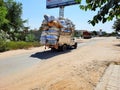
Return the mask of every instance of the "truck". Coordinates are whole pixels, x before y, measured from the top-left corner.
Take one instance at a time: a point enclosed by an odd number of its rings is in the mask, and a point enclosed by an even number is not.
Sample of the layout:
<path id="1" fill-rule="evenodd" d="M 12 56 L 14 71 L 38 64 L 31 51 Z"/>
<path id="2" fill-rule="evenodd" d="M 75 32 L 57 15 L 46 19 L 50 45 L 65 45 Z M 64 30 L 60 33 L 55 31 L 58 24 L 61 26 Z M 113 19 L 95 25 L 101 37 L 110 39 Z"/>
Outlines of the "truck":
<path id="1" fill-rule="evenodd" d="M 91 33 L 87 31 L 84 31 L 83 33 L 83 37 L 84 39 L 88 39 L 92 38 Z"/>
<path id="2" fill-rule="evenodd" d="M 42 33 L 40 39 L 41 44 L 45 45 L 45 47 L 51 48 L 51 50 L 65 51 L 65 50 L 69 48 L 73 48 L 76 49 L 77 47 L 77 43 L 75 37 L 74 39 L 74 34 L 75 26 L 71 21 L 71 20 L 63 18 L 57 18 L 57 19 L 53 16 L 49 16 L 45 15 L 44 18 L 44 19 L 41 26 L 42 29 Z"/>

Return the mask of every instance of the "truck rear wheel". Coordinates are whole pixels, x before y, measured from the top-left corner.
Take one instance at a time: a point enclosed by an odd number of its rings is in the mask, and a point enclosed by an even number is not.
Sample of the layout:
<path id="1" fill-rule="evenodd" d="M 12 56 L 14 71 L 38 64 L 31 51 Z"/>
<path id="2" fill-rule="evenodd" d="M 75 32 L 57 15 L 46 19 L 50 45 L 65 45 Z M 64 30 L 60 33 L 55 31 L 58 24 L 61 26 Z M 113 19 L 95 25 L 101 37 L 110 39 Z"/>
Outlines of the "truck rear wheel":
<path id="1" fill-rule="evenodd" d="M 67 49 L 67 45 L 63 45 L 58 47 L 60 48 L 57 50 L 62 51 L 66 51 Z"/>
<path id="2" fill-rule="evenodd" d="M 63 45 L 61 49 L 63 50 L 61 51 L 66 51 L 67 49 L 67 45 Z"/>

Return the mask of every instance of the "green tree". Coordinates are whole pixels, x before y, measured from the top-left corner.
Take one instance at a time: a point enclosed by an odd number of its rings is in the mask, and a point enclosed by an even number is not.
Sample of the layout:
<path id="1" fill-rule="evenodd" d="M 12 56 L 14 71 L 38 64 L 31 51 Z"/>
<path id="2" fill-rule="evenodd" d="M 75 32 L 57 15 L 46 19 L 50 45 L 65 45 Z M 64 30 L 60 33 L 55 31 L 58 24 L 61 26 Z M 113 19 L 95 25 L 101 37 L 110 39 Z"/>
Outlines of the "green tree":
<path id="1" fill-rule="evenodd" d="M 114 22 L 113 27 L 113 29 L 117 30 L 115 31 L 120 31 L 120 19 L 118 19 Z"/>
<path id="2" fill-rule="evenodd" d="M 81 5 L 81 1 L 83 0 L 76 0 L 74 1 L 80 2 L 80 7 L 81 9 L 86 11 L 89 10 L 94 11 L 98 10 L 98 13 L 94 16 L 92 20 L 89 20 L 89 24 L 90 22 L 93 26 L 99 22 L 105 23 L 107 21 L 113 20 L 114 17 L 119 18 L 120 18 L 120 0 L 86 0 L 86 4 L 85 5 Z"/>
<path id="3" fill-rule="evenodd" d="M 1 28 L 1 27 L 3 24 L 8 22 L 9 21 L 5 18 L 7 14 L 7 10 L 5 6 L 4 7 L 4 3 L 3 0 L 0 0 L 0 30 Z"/>
<path id="4" fill-rule="evenodd" d="M 22 14 L 22 4 L 13 0 L 5 0 L 5 2 L 4 2 L 8 12 L 6 16 L 6 19 L 9 20 L 9 23 L 3 25 L 3 29 L 8 30 L 12 29 L 16 32 L 17 32 L 22 28 L 25 26 L 23 25 L 26 21 L 27 20 L 22 20 L 21 16 Z"/>
<path id="5" fill-rule="evenodd" d="M 10 35 L 10 39 L 15 41 L 18 40 L 16 41 L 20 40 L 20 37 L 22 37 L 21 30 L 23 30 L 24 26 L 24 24 L 26 21 L 27 20 L 22 20 L 21 15 L 22 17 L 22 4 L 13 0 L 4 0 L 4 5 L 7 10 L 6 19 L 10 22 L 2 24 L 1 29 L 2 29 Z"/>
<path id="6" fill-rule="evenodd" d="M 97 34 L 98 36 L 97 31 L 93 31 L 90 33 L 94 36 L 97 36 Z"/>
<path id="7" fill-rule="evenodd" d="M 80 36 L 80 31 L 76 30 L 75 29 L 74 36 L 75 37 L 80 37 L 81 35 Z"/>

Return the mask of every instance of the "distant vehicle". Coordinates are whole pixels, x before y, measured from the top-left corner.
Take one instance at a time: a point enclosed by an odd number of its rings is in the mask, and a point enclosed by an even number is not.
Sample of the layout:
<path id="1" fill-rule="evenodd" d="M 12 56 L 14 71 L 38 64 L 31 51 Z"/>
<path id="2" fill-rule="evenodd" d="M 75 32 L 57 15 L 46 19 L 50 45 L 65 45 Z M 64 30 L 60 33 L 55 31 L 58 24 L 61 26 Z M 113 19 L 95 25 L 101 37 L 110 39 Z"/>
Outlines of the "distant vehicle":
<path id="1" fill-rule="evenodd" d="M 90 32 L 86 31 L 83 32 L 83 37 L 84 39 L 88 39 L 92 38 L 92 36 Z"/>

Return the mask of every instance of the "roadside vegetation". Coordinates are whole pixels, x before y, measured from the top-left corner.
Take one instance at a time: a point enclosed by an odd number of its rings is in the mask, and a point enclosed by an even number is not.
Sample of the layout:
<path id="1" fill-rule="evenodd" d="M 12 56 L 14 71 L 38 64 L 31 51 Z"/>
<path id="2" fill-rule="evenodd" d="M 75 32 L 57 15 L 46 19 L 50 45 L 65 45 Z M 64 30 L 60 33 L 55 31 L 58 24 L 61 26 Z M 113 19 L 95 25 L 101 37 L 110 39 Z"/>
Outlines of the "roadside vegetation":
<path id="1" fill-rule="evenodd" d="M 32 47 L 36 47 L 40 46 L 39 40 L 40 31 L 38 30 L 29 30 L 29 27 L 23 26 L 25 25 L 23 24 L 28 22 L 28 20 L 24 20 L 21 18 L 22 14 L 22 3 L 18 2 L 17 2 L 14 0 L 0 0 L 0 52 L 6 51 L 9 50 L 17 49 L 21 49 L 25 48 L 26 49 Z M 36 33 L 38 33 L 39 35 L 36 36 Z"/>
<path id="2" fill-rule="evenodd" d="M 8 50 L 23 49 L 27 49 L 33 47 L 38 47 L 42 45 L 40 44 L 38 39 L 39 38 L 35 37 L 35 30 L 34 32 L 32 31 L 30 31 L 26 33 L 22 32 L 17 33 L 13 33 L 15 34 L 14 40 L 15 39 L 14 41 L 11 36 L 9 35 L 11 34 L 8 34 L 2 30 L 0 32 L 0 52 L 7 51 Z M 37 34 L 39 32 L 37 31 L 36 31 Z"/>
<path id="3" fill-rule="evenodd" d="M 38 40 L 36 39 L 34 34 L 33 33 L 32 31 L 31 34 L 29 30 L 29 33 L 26 34 L 22 33 L 17 33 L 15 37 L 15 40 L 11 40 L 11 39 L 10 35 L 5 32 L 1 30 L 0 33 L 0 52 L 7 51 L 7 50 L 11 50 L 15 49 L 13 50 L 18 49 L 27 49 L 31 47 L 37 47 L 41 46 Z"/>
<path id="4" fill-rule="evenodd" d="M 12 41 L 8 42 L 2 42 L 2 44 L 0 44 L 0 52 L 6 51 L 9 50 L 24 49 L 27 49 L 31 47 L 36 47 L 40 46 L 40 43 L 38 42 L 31 42 L 19 41 L 15 42 L 17 41 Z"/>

